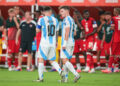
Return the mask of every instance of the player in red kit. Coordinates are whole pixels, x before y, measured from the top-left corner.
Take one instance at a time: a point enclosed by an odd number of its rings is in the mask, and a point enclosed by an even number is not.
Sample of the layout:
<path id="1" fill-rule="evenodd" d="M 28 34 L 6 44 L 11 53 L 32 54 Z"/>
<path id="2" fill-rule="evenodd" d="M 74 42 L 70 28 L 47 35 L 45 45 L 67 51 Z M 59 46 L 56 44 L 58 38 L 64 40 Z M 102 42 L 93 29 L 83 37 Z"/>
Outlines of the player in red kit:
<path id="1" fill-rule="evenodd" d="M 86 34 L 84 35 L 86 42 L 86 49 L 87 55 L 87 59 L 86 63 L 87 61 L 86 68 L 82 71 L 86 72 L 93 73 L 95 72 L 93 58 L 92 54 L 94 43 L 94 34 L 96 33 L 97 29 L 97 24 L 95 20 L 93 19 L 95 18 L 90 17 L 90 14 L 88 10 L 84 10 L 83 17 L 84 15 L 84 18 L 81 22 L 82 25 L 84 29 L 83 28 L 83 32 Z"/>
<path id="2" fill-rule="evenodd" d="M 108 68 L 102 71 L 105 73 L 118 72 L 119 72 L 119 68 L 117 67 L 119 67 L 119 63 L 118 63 L 120 55 L 120 8 L 115 8 L 114 11 L 114 15 L 113 20 L 114 24 L 112 24 L 112 28 L 110 28 L 114 30 L 113 39 L 111 47 L 111 55 L 109 59 Z M 112 71 L 112 66 L 114 62 L 114 71 Z"/>

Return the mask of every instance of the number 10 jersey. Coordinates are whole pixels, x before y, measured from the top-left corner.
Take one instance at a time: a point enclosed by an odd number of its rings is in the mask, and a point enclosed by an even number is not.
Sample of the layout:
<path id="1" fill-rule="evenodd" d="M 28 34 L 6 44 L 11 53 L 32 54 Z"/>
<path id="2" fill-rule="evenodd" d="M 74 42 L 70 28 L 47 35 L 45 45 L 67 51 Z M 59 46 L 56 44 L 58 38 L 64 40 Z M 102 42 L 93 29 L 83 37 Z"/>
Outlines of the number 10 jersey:
<path id="1" fill-rule="evenodd" d="M 59 25 L 58 21 L 55 17 L 49 16 L 44 16 L 44 17 L 39 19 L 37 24 L 37 28 L 40 29 L 41 29 L 41 35 L 42 33 L 40 44 L 40 46 L 49 47 L 56 47 L 56 33 L 59 29 Z"/>

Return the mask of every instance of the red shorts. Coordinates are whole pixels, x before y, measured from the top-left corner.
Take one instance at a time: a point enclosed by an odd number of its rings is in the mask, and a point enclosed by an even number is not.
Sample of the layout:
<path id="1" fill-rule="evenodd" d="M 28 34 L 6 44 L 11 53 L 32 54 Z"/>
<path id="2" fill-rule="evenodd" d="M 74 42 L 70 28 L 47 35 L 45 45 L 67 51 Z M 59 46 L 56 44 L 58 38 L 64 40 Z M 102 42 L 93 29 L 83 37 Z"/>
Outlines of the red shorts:
<path id="1" fill-rule="evenodd" d="M 15 40 L 8 40 L 8 53 L 10 54 L 14 53 L 18 53 L 19 52 L 20 44 L 20 40 L 18 44 L 15 43 Z"/>
<path id="2" fill-rule="evenodd" d="M 120 55 L 120 42 L 113 42 L 111 48 L 111 52 L 112 50 L 111 54 L 114 55 Z"/>
<path id="3" fill-rule="evenodd" d="M 86 39 L 86 52 L 88 49 L 92 49 L 93 51 L 94 43 L 94 37 L 92 36 Z"/>
<path id="4" fill-rule="evenodd" d="M 81 41 L 79 40 L 75 40 L 74 53 L 79 53 L 80 51 Z"/>
<path id="5" fill-rule="evenodd" d="M 101 50 L 101 44 L 102 40 L 97 40 L 97 50 Z"/>
<path id="6" fill-rule="evenodd" d="M 111 42 L 107 43 L 108 42 L 104 42 L 103 47 L 104 45 L 104 50 L 108 53 L 106 54 L 110 54 L 111 48 Z"/>

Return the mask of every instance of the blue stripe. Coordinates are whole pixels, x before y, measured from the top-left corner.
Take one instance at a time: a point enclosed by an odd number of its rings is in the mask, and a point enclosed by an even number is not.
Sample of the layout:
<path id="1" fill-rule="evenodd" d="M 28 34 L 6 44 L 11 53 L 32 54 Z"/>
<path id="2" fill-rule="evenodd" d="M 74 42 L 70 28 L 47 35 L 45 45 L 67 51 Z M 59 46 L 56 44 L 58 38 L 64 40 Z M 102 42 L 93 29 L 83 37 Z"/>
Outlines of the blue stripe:
<path id="1" fill-rule="evenodd" d="M 37 25 L 36 28 L 41 29 L 41 25 Z"/>
<path id="2" fill-rule="evenodd" d="M 68 52 L 65 50 L 63 50 L 64 54 L 66 55 L 68 59 L 71 59 L 72 58 L 72 54 L 71 57 Z"/>
<path id="3" fill-rule="evenodd" d="M 63 38 L 64 33 L 63 35 L 64 30 L 64 26 L 65 18 L 62 23 L 62 46 L 64 43 L 64 36 Z"/>
<path id="4" fill-rule="evenodd" d="M 41 46 L 39 47 L 40 53 L 41 55 L 44 60 L 47 60 L 47 58 L 43 51 L 42 52 Z"/>
<path id="5" fill-rule="evenodd" d="M 53 42 L 53 37 L 51 36 L 49 36 L 49 43 L 52 44 Z M 48 16 L 48 20 L 50 21 L 54 21 L 51 19 L 53 18 Z M 52 24 L 53 26 L 53 22 L 49 22 L 50 27 Z M 53 33 L 53 29 L 52 28 L 49 29 L 52 29 L 51 33 L 52 31 Z"/>
<path id="6" fill-rule="evenodd" d="M 70 37 L 71 32 L 72 22 L 69 16 L 68 19 L 70 26 L 70 30 L 69 34 L 70 32 L 69 37 Z"/>
<path id="7" fill-rule="evenodd" d="M 46 26 L 44 18 L 43 19 L 42 17 L 41 22 L 44 28 L 42 28 L 43 35 L 46 40 L 47 35 L 46 32 Z"/>
<path id="8" fill-rule="evenodd" d="M 52 61 L 56 60 L 56 56 L 52 57 L 54 58 L 48 59 Z"/>

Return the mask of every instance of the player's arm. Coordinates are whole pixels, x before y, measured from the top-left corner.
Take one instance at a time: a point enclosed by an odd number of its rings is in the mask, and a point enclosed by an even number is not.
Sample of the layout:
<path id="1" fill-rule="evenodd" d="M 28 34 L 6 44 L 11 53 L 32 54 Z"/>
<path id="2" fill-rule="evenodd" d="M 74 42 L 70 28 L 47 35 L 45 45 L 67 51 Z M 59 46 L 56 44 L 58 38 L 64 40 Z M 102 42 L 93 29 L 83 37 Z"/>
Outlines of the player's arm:
<path id="1" fill-rule="evenodd" d="M 102 27 L 105 23 L 105 21 L 102 21 L 98 28 L 97 27 L 97 32 L 101 32 L 99 31 L 103 28 Z"/>
<path id="2" fill-rule="evenodd" d="M 19 23 L 17 17 L 14 17 L 13 19 L 16 25 L 17 29 L 19 29 Z"/>
<path id="3" fill-rule="evenodd" d="M 101 44 L 101 48 L 103 48 L 103 44 L 105 40 L 105 33 L 106 35 L 105 30 L 104 32 Z"/>
<path id="4" fill-rule="evenodd" d="M 114 30 L 115 28 L 114 19 L 112 18 L 111 22 L 111 26 L 110 30 Z"/>
<path id="5" fill-rule="evenodd" d="M 41 18 L 40 18 L 37 23 L 36 28 L 36 33 L 40 32 L 40 31 L 42 27 L 42 22 Z"/>
<path id="6" fill-rule="evenodd" d="M 64 43 L 62 48 L 65 49 L 66 49 L 67 41 L 69 37 L 70 27 L 66 27 L 65 30 L 65 34 Z"/>
<path id="7" fill-rule="evenodd" d="M 18 40 L 21 33 L 21 29 L 18 29 L 16 36 L 16 44 L 18 44 Z"/>
<path id="8" fill-rule="evenodd" d="M 93 32 L 90 33 L 85 36 L 86 37 L 93 35 L 97 32 L 97 25 L 96 21 L 93 20 Z"/>

